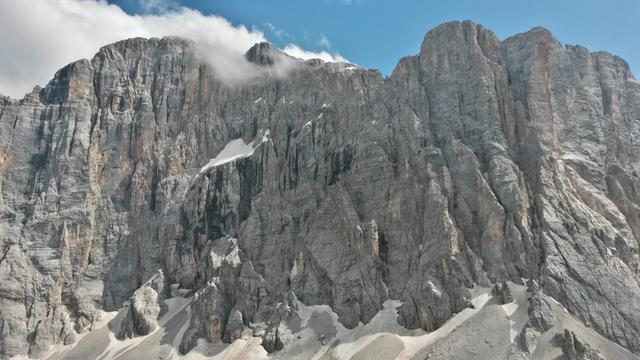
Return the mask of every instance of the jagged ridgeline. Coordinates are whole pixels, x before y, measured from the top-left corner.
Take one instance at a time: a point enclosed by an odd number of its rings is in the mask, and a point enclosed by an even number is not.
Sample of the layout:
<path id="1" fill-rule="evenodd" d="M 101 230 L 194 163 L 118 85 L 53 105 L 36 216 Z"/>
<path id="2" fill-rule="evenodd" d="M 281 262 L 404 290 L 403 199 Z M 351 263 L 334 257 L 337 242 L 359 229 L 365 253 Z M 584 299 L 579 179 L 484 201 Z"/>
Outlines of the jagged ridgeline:
<path id="1" fill-rule="evenodd" d="M 256 44 L 245 57 L 260 73 L 249 80 L 233 84 L 218 81 L 213 69 L 199 58 L 192 42 L 175 38 L 125 40 L 102 48 L 93 59 L 77 61 L 60 70 L 44 89 L 37 88 L 20 101 L 0 96 L 0 358 L 23 354 L 38 358 L 56 349 L 58 358 L 155 358 L 219 354 L 238 358 L 278 351 L 280 358 L 347 357 L 427 358 L 488 358 L 549 358 L 565 354 L 571 358 L 633 358 L 640 353 L 640 301 L 638 241 L 640 237 L 640 85 L 623 60 L 610 54 L 560 44 L 546 29 L 536 28 L 501 41 L 493 32 L 470 22 L 451 22 L 428 32 L 418 55 L 402 58 L 390 77 L 352 64 L 293 59 L 269 44 Z"/>

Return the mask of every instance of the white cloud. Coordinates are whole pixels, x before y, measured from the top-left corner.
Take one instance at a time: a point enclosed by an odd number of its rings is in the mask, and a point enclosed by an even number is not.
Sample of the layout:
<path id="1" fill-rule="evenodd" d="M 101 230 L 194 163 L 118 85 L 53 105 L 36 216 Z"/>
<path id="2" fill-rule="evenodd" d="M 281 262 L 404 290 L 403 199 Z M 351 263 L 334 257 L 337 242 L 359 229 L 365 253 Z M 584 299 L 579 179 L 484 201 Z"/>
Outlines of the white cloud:
<path id="1" fill-rule="evenodd" d="M 236 80 L 245 76 L 251 66 L 242 56 L 254 43 L 267 41 L 263 32 L 243 26 L 235 26 L 223 17 L 203 14 L 196 10 L 183 7 L 172 10 L 174 1 L 146 0 L 142 2 L 152 14 L 138 15 L 129 15 L 120 8 L 103 0 L 41 0 L 35 1 L 13 0 L 1 0 L 0 5 L 0 83 L 0 93 L 15 97 L 21 97 L 36 85 L 45 85 L 52 77 L 56 70 L 73 61 L 84 58 L 90 58 L 104 45 L 131 37 L 158 37 L 173 35 L 193 39 L 198 46 L 200 53 L 212 66 L 215 72 L 224 80 Z M 288 45 L 290 55 L 302 58 L 320 58 L 327 61 L 344 60 L 341 56 L 326 52 L 314 53 L 303 50 L 296 45 Z"/>
<path id="2" fill-rule="evenodd" d="M 179 4 L 173 0 L 138 0 L 139 4 L 142 10 L 146 13 L 164 13 L 169 11 L 176 10 L 180 8 Z"/>
<path id="3" fill-rule="evenodd" d="M 307 51 L 294 44 L 289 44 L 282 50 L 286 53 L 294 57 L 305 59 L 318 59 L 322 60 L 326 62 L 348 62 L 348 60 L 339 54 L 332 54 L 326 51 L 315 52 Z"/>
<path id="4" fill-rule="evenodd" d="M 319 40 L 318 43 L 320 46 L 325 48 L 330 49 L 331 47 L 332 46 L 330 41 L 326 36 L 322 35 Z"/>

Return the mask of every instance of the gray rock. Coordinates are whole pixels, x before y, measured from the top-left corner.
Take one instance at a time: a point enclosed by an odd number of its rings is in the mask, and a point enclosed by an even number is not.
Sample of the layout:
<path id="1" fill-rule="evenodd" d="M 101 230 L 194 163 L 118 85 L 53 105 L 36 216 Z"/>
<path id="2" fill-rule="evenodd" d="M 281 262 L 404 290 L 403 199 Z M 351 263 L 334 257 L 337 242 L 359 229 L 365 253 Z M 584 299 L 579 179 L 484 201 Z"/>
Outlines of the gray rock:
<path id="1" fill-rule="evenodd" d="M 512 295 L 511 290 L 508 284 L 509 283 L 504 282 L 502 283 L 501 294 L 501 299 L 503 304 L 507 304 L 513 302 L 514 300 L 513 296 Z"/>
<path id="2" fill-rule="evenodd" d="M 511 290 L 507 282 L 506 281 L 501 284 L 497 283 L 496 283 L 492 289 L 492 295 L 498 298 L 499 298 L 499 300 L 502 304 L 506 304 L 510 303 L 514 301 L 511 291 Z"/>
<path id="3" fill-rule="evenodd" d="M 640 288 L 637 279 L 640 226 L 640 142 L 640 85 L 622 59 L 609 54 L 561 44 L 541 27 L 500 41 L 493 32 L 467 21 L 446 23 L 428 32 L 418 54 L 401 59 L 391 77 L 349 64 L 294 60 L 267 43 L 254 46 L 245 58 L 261 70 L 256 78 L 235 87 L 218 80 L 211 68 L 199 61 L 192 42 L 175 38 L 126 40 L 103 47 L 92 59 L 75 62 L 60 70 L 43 90 L 38 88 L 21 100 L 0 97 L 0 358 L 23 354 L 40 357 L 51 344 L 73 341 L 73 334 L 91 330 L 103 311 L 117 310 L 129 299 L 124 334 L 153 331 L 166 281 L 193 290 L 192 318 L 179 350 L 187 352 L 200 336 L 217 342 L 237 335 L 239 313 L 244 324 L 264 324 L 264 331 L 255 331 L 269 352 L 282 348 L 281 323 L 289 320 L 296 299 L 308 305 L 329 304 L 347 328 L 370 320 L 388 299 L 402 300 L 398 320 L 404 327 L 434 330 L 468 305 L 472 286 L 537 279 L 541 293 L 548 294 L 594 330 L 635 352 L 640 351 Z M 252 150 L 232 161 L 206 166 L 233 140 L 241 139 Z M 532 294 L 532 327 L 546 329 L 553 321 Z M 142 286 L 161 268 L 166 280 Z"/>
<path id="4" fill-rule="evenodd" d="M 531 326 L 536 330 L 540 332 L 544 332 L 552 328 L 556 321 L 556 314 L 544 295 L 540 294 L 535 294 L 529 298 L 529 302 L 528 313 Z"/>
<path id="5" fill-rule="evenodd" d="M 242 313 L 238 310 L 234 308 L 230 313 L 227 322 L 225 326 L 224 335 L 224 342 L 231 343 L 241 337 L 244 327 Z"/>
<path id="6" fill-rule="evenodd" d="M 593 349 L 589 345 L 585 343 L 570 330 L 565 330 L 562 335 L 563 343 L 563 348 L 564 352 L 569 360 L 603 360 L 603 358 L 598 352 Z"/>
<path id="7" fill-rule="evenodd" d="M 158 320 L 161 310 L 161 296 L 164 286 L 164 277 L 161 271 L 137 290 L 132 295 L 125 310 L 120 323 L 120 328 L 117 334 L 117 338 L 121 339 L 130 338 L 139 335 L 147 335 L 154 331 L 158 326 Z"/>
<path id="8" fill-rule="evenodd" d="M 532 355 L 536 349 L 538 338 L 541 335 L 537 331 L 527 326 L 523 330 L 519 337 L 519 343 L 520 347 L 530 355 Z"/>
<path id="9" fill-rule="evenodd" d="M 527 282 L 527 292 L 528 290 L 529 294 L 534 295 L 538 293 L 540 289 L 539 285 L 537 281 L 533 279 L 528 279 Z"/>

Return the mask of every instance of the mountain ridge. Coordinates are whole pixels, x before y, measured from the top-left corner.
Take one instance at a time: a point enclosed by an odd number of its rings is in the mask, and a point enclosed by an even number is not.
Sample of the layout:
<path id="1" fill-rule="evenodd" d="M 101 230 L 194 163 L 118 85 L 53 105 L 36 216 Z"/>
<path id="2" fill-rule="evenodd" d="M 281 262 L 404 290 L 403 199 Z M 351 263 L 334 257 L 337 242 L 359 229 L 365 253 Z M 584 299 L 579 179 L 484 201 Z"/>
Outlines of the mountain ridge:
<path id="1" fill-rule="evenodd" d="M 77 334 L 90 332 L 104 310 L 122 313 L 110 328 L 122 340 L 153 334 L 162 315 L 164 300 L 173 298 L 176 286 L 192 292 L 182 335 L 174 340 L 182 354 L 198 347 L 200 337 L 212 343 L 237 341 L 249 328 L 267 352 L 288 353 L 301 306 L 329 305 L 345 330 L 369 323 L 389 300 L 399 300 L 396 319 L 402 328 L 434 331 L 474 303 L 472 289 L 500 284 L 494 297 L 509 304 L 503 289 L 527 285 L 528 323 L 503 344 L 508 356 L 530 358 L 538 349 L 532 344 L 558 332 L 565 343 L 564 352 L 578 351 L 595 356 L 575 333 L 564 334 L 555 314 L 555 300 L 577 321 L 634 352 L 639 352 L 640 319 L 637 315 L 640 224 L 640 165 L 635 156 L 640 148 L 640 86 L 625 61 L 611 54 L 560 44 L 547 29 L 539 28 L 501 40 L 492 32 L 470 21 L 445 23 L 426 33 L 419 54 L 402 58 L 390 76 L 355 66 L 275 56 L 272 45 L 255 44 L 245 57 L 262 69 L 232 86 L 220 81 L 189 42 L 176 38 L 124 40 L 104 47 L 90 60 L 79 60 L 60 69 L 49 84 L 18 100 L 4 100 L 0 113 L 0 156 L 2 256 L 0 262 L 1 356 L 43 356 L 52 343 L 74 344 Z M 253 149 L 206 166 L 234 141 Z"/>
<path id="2" fill-rule="evenodd" d="M 611 56 L 622 63 L 624 67 L 628 69 L 628 73 L 635 79 L 634 75 L 625 59 L 611 52 L 602 50 L 590 50 L 583 46 L 575 44 L 562 44 L 553 34 L 550 30 L 542 26 L 535 26 L 528 30 L 517 34 L 512 35 L 500 41 L 505 42 L 511 39 L 540 31 L 548 35 L 552 40 L 565 47 L 574 47 L 581 48 L 587 51 L 592 55 L 599 55 Z M 185 41 L 191 43 L 195 43 L 188 39 L 177 36 L 165 36 L 161 38 L 155 37 L 150 38 L 138 37 L 121 40 L 101 47 L 96 55 L 101 52 L 105 48 L 117 47 L 132 41 L 155 41 L 165 39 L 173 39 Z M 459 20 L 453 20 L 445 22 L 428 31 L 424 36 L 423 44 L 430 32 L 442 27 L 453 26 L 457 24 L 467 23 L 474 23 L 470 20 L 457 21 Z M 407 55 L 400 58 L 397 65 L 388 76 L 382 76 L 386 79 L 392 76 L 393 72 L 395 72 L 401 60 L 408 57 L 417 56 L 415 55 Z M 262 44 L 268 44 L 274 49 L 282 51 L 276 46 L 269 42 L 255 43 L 253 47 Z M 60 70 L 72 65 L 77 62 L 86 60 L 90 61 L 92 59 L 81 59 L 70 63 L 62 67 Z M 0 96 L 13 100 L 22 100 L 22 99 L 5 96 L 0 93 Z M 312 59 L 306 60 L 298 59 L 304 61 L 318 61 L 326 62 L 319 59 Z M 381 71 L 375 68 L 361 68 L 371 71 Z M 484 26 L 477 24 L 479 26 L 484 28 Z M 36 88 L 41 88 L 38 84 Z M 29 95 L 28 92 L 25 96 Z"/>

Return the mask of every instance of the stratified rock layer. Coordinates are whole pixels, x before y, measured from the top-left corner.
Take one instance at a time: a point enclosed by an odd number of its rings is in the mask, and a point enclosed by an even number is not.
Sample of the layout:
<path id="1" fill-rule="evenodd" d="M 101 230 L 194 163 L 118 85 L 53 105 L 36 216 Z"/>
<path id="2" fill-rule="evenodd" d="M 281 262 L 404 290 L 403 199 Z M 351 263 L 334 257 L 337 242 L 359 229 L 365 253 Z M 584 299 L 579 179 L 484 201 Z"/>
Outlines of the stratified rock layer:
<path id="1" fill-rule="evenodd" d="M 76 333 L 90 330 L 103 310 L 117 310 L 131 297 L 131 328 L 124 336 L 153 331 L 161 293 L 146 282 L 162 269 L 167 282 L 195 290 L 191 321 L 179 349 L 185 353 L 202 337 L 214 342 L 239 338 L 243 326 L 251 326 L 269 352 L 281 349 L 282 326 L 292 319 L 296 302 L 330 305 L 347 328 L 370 320 L 388 299 L 400 299 L 399 322 L 406 327 L 433 330 L 470 304 L 469 287 L 533 278 L 542 290 L 600 333 L 636 353 L 640 351 L 640 299 L 638 245 L 640 237 L 640 86 L 623 60 L 606 53 L 591 53 L 582 47 L 562 45 L 540 27 L 500 42 L 494 33 L 470 22 L 451 22 L 429 31 L 417 56 L 402 58 L 390 78 L 352 65 L 290 59 L 268 44 L 258 44 L 246 54 L 256 68 L 270 70 L 287 61 L 286 71 L 265 71 L 263 76 L 232 87 L 216 80 L 211 69 L 197 59 L 192 43 L 175 38 L 126 40 L 103 48 L 93 59 L 78 61 L 60 70 L 49 84 L 19 101 L 0 97 L 0 356 L 44 354 L 50 344 L 72 342 Z M 229 162 L 215 157 L 230 141 L 241 138 L 247 151 Z M 537 316 L 539 327 L 546 327 L 542 309 Z"/>

